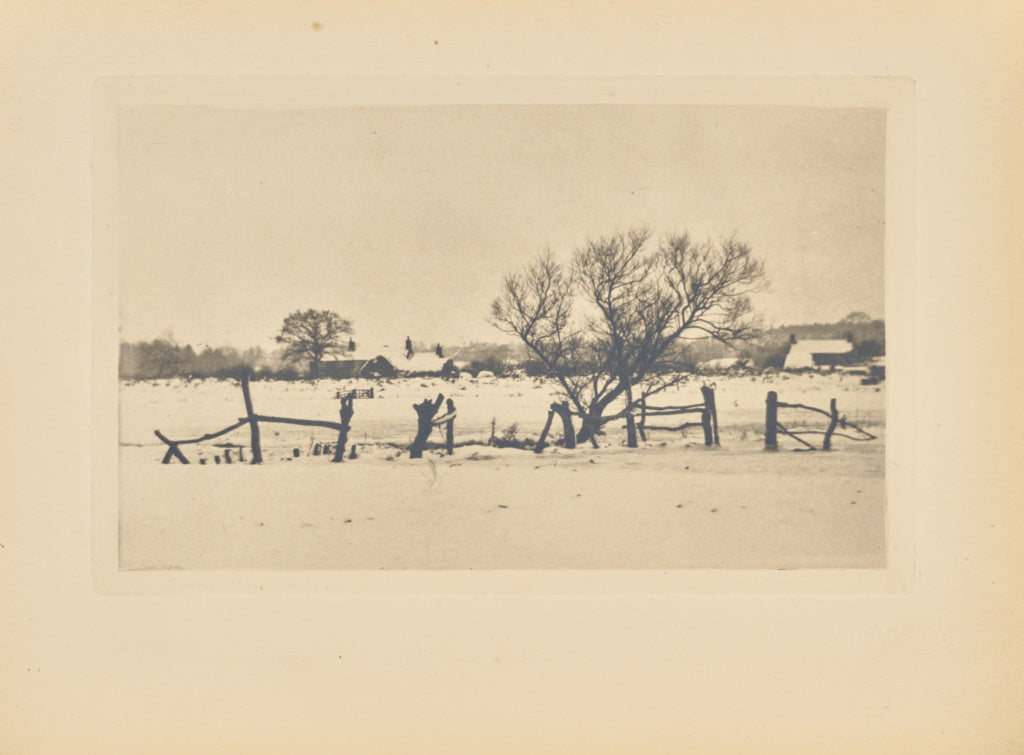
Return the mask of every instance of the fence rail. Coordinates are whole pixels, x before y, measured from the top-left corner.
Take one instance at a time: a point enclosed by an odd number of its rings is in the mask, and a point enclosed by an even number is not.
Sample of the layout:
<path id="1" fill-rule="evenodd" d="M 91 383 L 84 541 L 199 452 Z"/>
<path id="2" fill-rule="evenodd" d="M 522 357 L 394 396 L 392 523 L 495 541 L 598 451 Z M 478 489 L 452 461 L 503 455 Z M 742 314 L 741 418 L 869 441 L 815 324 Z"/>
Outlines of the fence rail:
<path id="1" fill-rule="evenodd" d="M 855 441 L 865 441 L 877 439 L 876 436 L 857 426 L 839 414 L 835 397 L 830 400 L 830 407 L 828 411 L 819 408 L 801 404 L 780 402 L 776 391 L 769 391 L 766 398 L 765 450 L 778 450 L 778 433 L 780 432 L 802 444 L 808 450 L 817 450 L 815 446 L 799 436 L 804 435 L 823 435 L 822 450 L 831 450 L 832 437 L 841 437 Z M 821 414 L 830 419 L 828 428 L 824 431 L 816 430 L 791 430 L 778 421 L 778 409 L 796 409 Z M 850 429 L 860 433 L 859 437 L 836 432 L 837 428 Z"/>
<path id="2" fill-rule="evenodd" d="M 356 399 L 374 399 L 374 387 L 363 389 L 353 389 L 346 391 L 338 391 L 336 394 L 336 398 L 341 399 L 349 398 Z"/>
<path id="3" fill-rule="evenodd" d="M 167 437 L 159 430 L 154 430 L 155 435 L 169 447 L 161 462 L 168 465 L 174 458 L 184 464 L 190 463 L 180 449 L 181 445 L 204 442 L 222 436 L 247 424 L 250 426 L 250 443 L 252 455 L 251 464 L 262 464 L 263 458 L 259 426 L 260 422 L 320 427 L 337 430 L 339 434 L 332 461 L 339 462 L 344 460 L 344 450 L 347 440 L 353 414 L 353 396 L 341 396 L 340 422 L 302 419 L 260 415 L 255 412 L 250 392 L 250 378 L 247 373 L 242 377 L 241 385 L 246 415 L 234 424 L 220 430 L 193 439 L 173 440 Z M 230 463 L 230 451 L 225 451 L 225 458 Z M 219 457 L 215 460 L 219 463 Z"/>

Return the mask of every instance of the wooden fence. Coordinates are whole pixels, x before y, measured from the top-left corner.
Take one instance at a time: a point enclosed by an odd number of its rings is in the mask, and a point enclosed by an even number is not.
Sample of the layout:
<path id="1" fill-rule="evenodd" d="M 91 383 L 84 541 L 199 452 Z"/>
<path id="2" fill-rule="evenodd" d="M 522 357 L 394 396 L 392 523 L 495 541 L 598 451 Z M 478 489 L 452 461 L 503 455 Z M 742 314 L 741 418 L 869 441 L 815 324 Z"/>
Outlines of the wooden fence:
<path id="1" fill-rule="evenodd" d="M 679 406 L 649 406 L 644 396 L 637 405 L 627 407 L 625 414 L 628 422 L 633 425 L 641 440 L 647 442 L 646 431 L 681 431 L 691 427 L 703 427 L 705 446 L 719 445 L 718 417 L 716 408 L 714 386 L 701 386 L 703 402 Z M 571 449 L 576 447 L 576 436 L 572 420 L 573 416 L 581 416 L 579 412 L 573 412 L 566 401 L 551 403 L 540 438 L 534 448 L 534 453 L 541 453 L 547 445 L 546 439 L 556 414 L 561 419 L 563 427 L 563 441 L 566 448 Z M 701 416 L 700 422 L 687 422 L 671 427 L 665 426 L 647 425 L 647 419 L 651 417 L 679 416 L 698 412 Z M 596 448 L 596 440 L 592 432 L 589 439 Z M 635 421 L 634 413 L 639 408 L 639 421 Z M 630 446 L 634 445 L 632 437 L 632 428 L 630 428 Z"/>
<path id="2" fill-rule="evenodd" d="M 646 441 L 646 430 L 663 431 L 681 431 L 691 427 L 702 427 L 706 446 L 720 445 L 719 438 L 718 419 L 714 387 L 705 385 L 700 388 L 703 401 L 695 404 L 676 406 L 648 406 L 644 397 L 640 403 L 640 419 L 636 426 L 641 439 Z M 668 417 L 700 413 L 700 422 L 687 422 L 674 426 L 647 425 L 647 417 Z"/>
<path id="3" fill-rule="evenodd" d="M 166 465 L 175 459 L 184 464 L 190 463 L 180 449 L 180 446 L 208 441 L 227 434 L 248 424 L 250 428 L 251 464 L 260 464 L 263 460 L 260 436 L 260 423 L 279 423 L 303 426 L 322 427 L 335 430 L 339 433 L 333 456 L 332 462 L 340 462 L 344 460 L 344 451 L 354 411 L 353 404 L 354 396 L 348 395 L 341 397 L 340 422 L 277 417 L 257 414 L 254 410 L 250 392 L 249 375 L 245 374 L 242 379 L 241 385 L 246 415 L 233 425 L 197 438 L 174 440 L 168 438 L 158 430 L 153 431 L 157 437 L 169 447 L 161 462 Z M 230 462 L 230 451 L 226 451 L 225 461 Z"/>
<path id="4" fill-rule="evenodd" d="M 363 389 L 353 389 L 346 391 L 338 391 L 336 394 L 336 398 L 341 399 L 349 398 L 358 399 L 371 399 L 375 398 L 374 391 L 374 387 Z"/>
<path id="5" fill-rule="evenodd" d="M 839 414 L 835 397 L 830 400 L 830 409 L 826 411 L 822 409 L 801 404 L 780 403 L 776 391 L 768 391 L 766 402 L 765 450 L 778 450 L 778 432 L 782 433 L 801 443 L 806 448 L 794 450 L 817 450 L 816 447 L 799 436 L 804 435 L 824 435 L 822 450 L 831 450 L 832 437 L 841 437 L 856 441 L 876 440 L 876 436 L 858 427 Z M 811 430 L 792 430 L 778 422 L 778 410 L 783 408 L 804 410 L 821 414 L 829 418 L 829 425 L 825 431 Z M 860 438 L 836 432 L 837 428 L 851 429 L 861 434 Z"/>

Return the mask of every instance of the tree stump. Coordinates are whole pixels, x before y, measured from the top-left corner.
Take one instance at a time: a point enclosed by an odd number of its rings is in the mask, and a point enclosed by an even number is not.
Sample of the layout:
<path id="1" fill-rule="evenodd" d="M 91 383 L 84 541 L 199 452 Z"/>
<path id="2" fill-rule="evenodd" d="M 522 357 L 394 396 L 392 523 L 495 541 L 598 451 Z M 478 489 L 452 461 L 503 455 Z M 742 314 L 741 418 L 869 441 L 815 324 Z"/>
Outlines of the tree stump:
<path id="1" fill-rule="evenodd" d="M 439 393 L 435 400 L 426 399 L 421 403 L 412 405 L 417 414 L 418 430 L 410 449 L 410 458 L 421 458 L 428 438 L 433 428 L 432 421 L 444 399 L 443 395 Z"/>

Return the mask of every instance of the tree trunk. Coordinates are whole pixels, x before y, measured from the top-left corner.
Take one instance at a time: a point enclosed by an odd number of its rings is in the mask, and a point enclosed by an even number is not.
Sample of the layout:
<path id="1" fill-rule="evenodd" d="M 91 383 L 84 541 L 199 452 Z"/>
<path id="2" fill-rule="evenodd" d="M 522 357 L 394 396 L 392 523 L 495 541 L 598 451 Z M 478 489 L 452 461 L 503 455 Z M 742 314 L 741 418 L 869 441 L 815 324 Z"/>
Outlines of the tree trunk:
<path id="1" fill-rule="evenodd" d="M 573 450 L 576 446 L 576 432 L 573 427 L 571 411 L 567 402 L 552 403 L 550 408 L 560 417 L 563 425 L 563 436 L 565 447 Z"/>
<path id="2" fill-rule="evenodd" d="M 417 433 L 410 448 L 410 458 L 421 458 L 428 438 L 432 430 L 432 420 L 444 399 L 443 395 L 439 393 L 436 399 L 432 403 L 428 398 L 419 404 L 414 404 L 413 407 L 417 414 L 418 424 Z"/>
<path id="3" fill-rule="evenodd" d="M 595 449 L 599 447 L 596 438 L 596 434 L 600 427 L 600 415 L 595 416 L 591 415 L 583 415 L 581 428 L 576 437 L 576 442 L 579 443 L 589 441 Z"/>

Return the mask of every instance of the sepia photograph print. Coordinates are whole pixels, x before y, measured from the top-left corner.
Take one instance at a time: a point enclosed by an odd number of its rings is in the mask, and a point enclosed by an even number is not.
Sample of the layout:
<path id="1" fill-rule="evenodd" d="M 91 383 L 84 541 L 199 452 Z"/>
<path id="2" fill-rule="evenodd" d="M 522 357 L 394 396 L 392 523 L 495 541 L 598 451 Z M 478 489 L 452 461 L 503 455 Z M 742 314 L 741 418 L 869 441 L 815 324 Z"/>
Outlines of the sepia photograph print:
<path id="1" fill-rule="evenodd" d="M 565 82 L 543 96 L 506 98 L 478 83 L 481 96 L 306 98 L 189 97 L 201 86 L 180 81 L 178 98 L 145 96 L 156 84 L 140 78 L 107 111 L 110 136 L 106 157 L 117 200 L 109 205 L 117 283 L 117 570 L 528 570 L 885 569 L 888 555 L 886 309 L 888 107 L 884 100 L 717 97 L 629 96 L 604 85 L 581 97 Z"/>
<path id="2" fill-rule="evenodd" d="M 612 2 L 58 2 L 13 0 L 1 26 L 0 137 L 3 313 L 0 545 L 0 753 L 350 753 L 894 755 L 1022 752 L 1023 611 L 1019 481 L 1024 256 L 1021 4 L 1004 3 Z"/>

